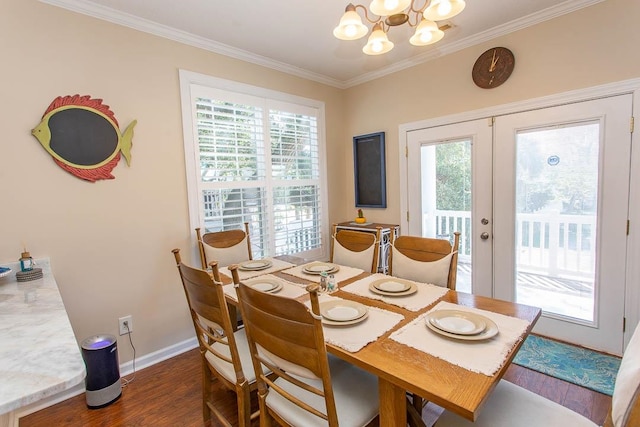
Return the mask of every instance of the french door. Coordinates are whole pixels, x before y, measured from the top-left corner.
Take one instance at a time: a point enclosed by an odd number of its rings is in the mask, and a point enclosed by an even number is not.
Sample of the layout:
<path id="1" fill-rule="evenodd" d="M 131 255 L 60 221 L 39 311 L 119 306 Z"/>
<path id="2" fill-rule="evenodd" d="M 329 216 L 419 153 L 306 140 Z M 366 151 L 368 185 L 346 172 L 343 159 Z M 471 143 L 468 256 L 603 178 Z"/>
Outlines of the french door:
<path id="1" fill-rule="evenodd" d="M 629 195 L 631 94 L 611 97 L 495 117 L 491 122 L 484 119 L 408 132 L 407 145 L 407 204 L 409 211 L 409 233 L 430 236 L 447 236 L 454 230 L 464 234 L 459 256 L 458 290 L 541 307 L 544 313 L 535 328 L 534 332 L 616 354 L 622 354 L 628 203 Z M 459 181 L 470 180 L 470 184 L 456 184 L 456 177 Z"/>
<path id="2" fill-rule="evenodd" d="M 403 234 L 418 235 L 425 237 L 453 239 L 455 230 L 461 233 L 458 255 L 457 290 L 487 296 L 492 296 L 492 243 L 490 238 L 492 223 L 492 133 L 491 122 L 485 119 L 410 131 L 407 140 L 407 180 L 408 230 Z"/>

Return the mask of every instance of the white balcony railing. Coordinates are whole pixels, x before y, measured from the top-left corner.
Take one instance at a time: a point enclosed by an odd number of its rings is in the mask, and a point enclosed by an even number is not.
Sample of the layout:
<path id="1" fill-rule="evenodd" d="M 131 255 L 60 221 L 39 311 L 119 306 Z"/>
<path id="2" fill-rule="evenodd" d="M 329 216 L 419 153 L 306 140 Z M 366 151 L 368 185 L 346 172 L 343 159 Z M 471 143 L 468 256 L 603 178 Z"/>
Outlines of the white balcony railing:
<path id="1" fill-rule="evenodd" d="M 571 215 L 542 213 L 516 214 L 516 259 L 518 271 L 542 274 L 552 277 L 563 277 L 579 279 L 593 279 L 595 268 L 595 251 L 596 217 L 588 215 Z M 441 238 L 453 238 L 453 232 L 457 231 L 461 233 L 459 252 L 459 263 L 470 263 L 472 246 L 471 231 L 471 213 L 467 211 L 439 211 L 435 211 L 436 235 Z M 428 215 L 423 215 L 423 230 L 433 229 L 433 225 L 428 223 L 429 219 Z"/>

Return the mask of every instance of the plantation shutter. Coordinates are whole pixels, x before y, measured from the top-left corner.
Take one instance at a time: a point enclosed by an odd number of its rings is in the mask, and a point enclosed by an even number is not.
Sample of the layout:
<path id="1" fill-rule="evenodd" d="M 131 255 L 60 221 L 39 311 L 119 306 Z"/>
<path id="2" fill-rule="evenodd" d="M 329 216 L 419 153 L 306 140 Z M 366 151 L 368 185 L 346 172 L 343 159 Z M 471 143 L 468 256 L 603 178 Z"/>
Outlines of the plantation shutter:
<path id="1" fill-rule="evenodd" d="M 250 223 L 253 258 L 288 254 L 301 254 L 320 249 L 322 245 L 321 182 L 318 135 L 318 112 L 315 108 L 220 90 L 192 86 L 196 164 L 199 169 L 198 190 L 201 222 L 206 232 L 242 228 L 245 221 Z"/>

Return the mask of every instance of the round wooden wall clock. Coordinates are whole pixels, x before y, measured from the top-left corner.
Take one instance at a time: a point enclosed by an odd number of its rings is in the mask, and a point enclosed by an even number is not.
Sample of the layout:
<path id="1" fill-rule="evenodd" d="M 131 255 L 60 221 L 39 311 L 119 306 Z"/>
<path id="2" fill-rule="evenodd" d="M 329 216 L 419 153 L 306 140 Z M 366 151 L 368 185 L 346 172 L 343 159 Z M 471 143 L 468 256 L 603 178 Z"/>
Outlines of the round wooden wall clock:
<path id="1" fill-rule="evenodd" d="M 504 47 L 495 47 L 486 51 L 479 56 L 474 65 L 472 71 L 472 77 L 475 84 L 481 88 L 488 89 L 497 87 L 504 83 L 510 76 L 514 68 L 515 62 L 515 58 L 512 52 L 508 49 Z"/>

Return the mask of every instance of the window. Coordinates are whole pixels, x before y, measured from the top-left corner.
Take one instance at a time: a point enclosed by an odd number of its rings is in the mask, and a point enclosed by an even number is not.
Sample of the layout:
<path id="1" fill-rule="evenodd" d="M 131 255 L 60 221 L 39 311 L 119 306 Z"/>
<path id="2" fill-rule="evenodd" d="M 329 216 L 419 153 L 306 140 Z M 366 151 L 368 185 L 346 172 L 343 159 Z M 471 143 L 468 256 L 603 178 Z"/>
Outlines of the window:
<path id="1" fill-rule="evenodd" d="M 324 161 L 324 103 L 233 82 L 180 71 L 182 99 L 185 154 L 191 228 L 200 227 L 206 232 L 242 228 L 244 222 L 249 221 L 253 258 L 291 254 L 312 258 L 325 256 L 322 236 L 328 229 L 327 219 Z"/>

